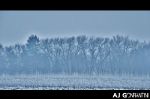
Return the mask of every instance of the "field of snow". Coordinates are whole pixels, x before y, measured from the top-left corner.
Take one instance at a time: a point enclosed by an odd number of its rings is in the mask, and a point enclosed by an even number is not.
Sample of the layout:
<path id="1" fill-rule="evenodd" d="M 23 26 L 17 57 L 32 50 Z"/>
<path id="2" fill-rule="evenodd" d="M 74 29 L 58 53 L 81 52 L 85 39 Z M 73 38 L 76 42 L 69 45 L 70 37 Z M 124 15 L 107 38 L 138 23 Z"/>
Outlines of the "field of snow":
<path id="1" fill-rule="evenodd" d="M 148 76 L 139 76 L 141 77 L 135 76 L 127 76 L 109 75 L 91 75 L 93 76 L 85 75 L 45 75 L 14 75 L 16 76 L 8 75 L 3 75 L 1 76 L 0 77 L 0 90 L 102 90 L 109 89 L 107 90 L 124 89 L 128 89 L 132 90 L 137 89 L 150 89 L 150 77 Z"/>

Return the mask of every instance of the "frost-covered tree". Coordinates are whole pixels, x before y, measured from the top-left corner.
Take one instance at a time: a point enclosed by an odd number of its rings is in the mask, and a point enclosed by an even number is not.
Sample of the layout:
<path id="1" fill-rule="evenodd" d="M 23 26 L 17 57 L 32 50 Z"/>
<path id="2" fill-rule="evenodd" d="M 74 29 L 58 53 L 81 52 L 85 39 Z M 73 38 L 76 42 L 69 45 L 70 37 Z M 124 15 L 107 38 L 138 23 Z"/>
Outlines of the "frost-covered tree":
<path id="1" fill-rule="evenodd" d="M 40 65 L 42 61 L 41 60 L 41 56 L 39 44 L 40 40 L 39 39 L 36 35 L 32 35 L 28 38 L 27 43 L 25 46 L 25 53 L 23 57 L 24 57 L 26 61 L 25 64 L 27 66 L 28 70 L 29 73 L 36 72 L 40 72 L 40 69 L 41 65 Z"/>
<path id="2" fill-rule="evenodd" d="M 2 74 L 6 72 L 7 71 L 6 68 L 7 64 L 6 63 L 6 59 L 4 49 L 2 45 L 0 43 L 0 74 Z"/>

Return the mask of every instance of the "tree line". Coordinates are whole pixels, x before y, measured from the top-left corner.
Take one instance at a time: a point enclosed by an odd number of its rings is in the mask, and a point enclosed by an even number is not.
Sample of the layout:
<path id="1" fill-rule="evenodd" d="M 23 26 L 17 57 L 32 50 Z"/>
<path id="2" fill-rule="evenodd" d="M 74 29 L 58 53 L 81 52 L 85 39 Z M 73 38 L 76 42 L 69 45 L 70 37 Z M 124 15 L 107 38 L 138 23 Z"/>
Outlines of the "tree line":
<path id="1" fill-rule="evenodd" d="M 60 38 L 58 37 L 54 38 L 40 39 L 35 35 L 31 35 L 28 39 L 26 44 L 18 44 L 10 46 L 5 47 L 4 48 L 2 44 L 0 44 L 0 74 L 34 74 L 38 73 L 43 74 L 51 73 L 56 74 L 60 73 L 71 74 L 112 74 L 150 74 L 150 43 L 142 42 L 141 42 L 137 40 L 132 40 L 127 37 L 117 35 L 112 37 L 113 38 L 95 37 L 88 37 L 84 35 Z"/>

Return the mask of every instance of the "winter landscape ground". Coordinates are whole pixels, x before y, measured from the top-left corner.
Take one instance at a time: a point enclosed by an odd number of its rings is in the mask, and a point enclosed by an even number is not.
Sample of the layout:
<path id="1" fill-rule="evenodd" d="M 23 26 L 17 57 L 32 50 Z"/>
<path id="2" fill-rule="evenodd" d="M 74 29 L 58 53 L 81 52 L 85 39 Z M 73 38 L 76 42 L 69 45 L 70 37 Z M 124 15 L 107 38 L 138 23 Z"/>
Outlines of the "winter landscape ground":
<path id="1" fill-rule="evenodd" d="M 93 76 L 85 75 L 45 75 L 40 75 L 36 74 L 38 75 L 15 75 L 17 76 L 4 75 L 0 77 L 0 90 L 108 90 L 123 90 L 121 89 L 128 90 L 145 90 L 150 89 L 150 77 L 148 76 L 144 76 L 120 75 L 121 76 L 117 75 L 91 75 Z"/>

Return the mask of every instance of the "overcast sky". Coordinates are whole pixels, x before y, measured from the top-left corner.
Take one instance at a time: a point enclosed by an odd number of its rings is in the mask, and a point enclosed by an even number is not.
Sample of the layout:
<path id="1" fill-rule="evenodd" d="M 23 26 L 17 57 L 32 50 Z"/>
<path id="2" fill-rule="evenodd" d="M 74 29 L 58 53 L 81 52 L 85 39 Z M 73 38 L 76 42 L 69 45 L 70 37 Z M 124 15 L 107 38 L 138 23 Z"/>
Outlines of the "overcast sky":
<path id="1" fill-rule="evenodd" d="M 95 36 L 99 36 L 110 37 L 116 34 L 118 34 L 128 36 L 131 38 L 136 39 L 150 41 L 150 11 L 0 11 L 0 43 L 4 45 L 4 46 L 11 45 L 17 43 L 25 43 L 27 39 L 27 37 L 31 34 L 36 34 L 41 38 L 49 38 L 57 36 L 57 37 L 66 36 L 70 36 L 83 34 Z"/>

